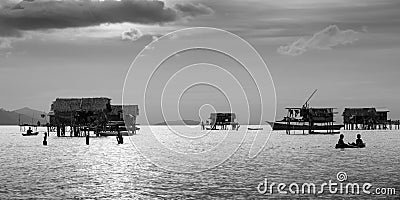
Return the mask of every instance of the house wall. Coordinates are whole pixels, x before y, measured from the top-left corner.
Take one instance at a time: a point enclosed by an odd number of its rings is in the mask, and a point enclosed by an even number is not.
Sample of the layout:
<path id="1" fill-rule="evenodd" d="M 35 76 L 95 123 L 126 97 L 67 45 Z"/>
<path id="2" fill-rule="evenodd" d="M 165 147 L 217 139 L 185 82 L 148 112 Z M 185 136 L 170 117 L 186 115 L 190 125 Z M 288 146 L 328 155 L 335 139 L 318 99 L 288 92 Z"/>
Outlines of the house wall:
<path id="1" fill-rule="evenodd" d="M 218 124 L 216 125 L 225 124 L 229 124 L 235 121 L 236 117 L 235 113 L 211 113 L 210 116 L 210 123 L 213 124 Z"/>

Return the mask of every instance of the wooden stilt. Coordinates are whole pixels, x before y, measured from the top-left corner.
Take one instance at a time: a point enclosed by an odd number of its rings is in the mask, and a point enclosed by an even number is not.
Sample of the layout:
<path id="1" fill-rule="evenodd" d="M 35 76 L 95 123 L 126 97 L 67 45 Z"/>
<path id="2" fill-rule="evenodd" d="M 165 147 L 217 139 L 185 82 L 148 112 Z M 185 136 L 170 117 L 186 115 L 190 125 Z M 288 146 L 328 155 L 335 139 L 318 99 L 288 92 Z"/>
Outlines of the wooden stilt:
<path id="1" fill-rule="evenodd" d="M 58 124 L 57 126 L 57 137 L 60 137 L 61 133 L 61 128 Z"/>

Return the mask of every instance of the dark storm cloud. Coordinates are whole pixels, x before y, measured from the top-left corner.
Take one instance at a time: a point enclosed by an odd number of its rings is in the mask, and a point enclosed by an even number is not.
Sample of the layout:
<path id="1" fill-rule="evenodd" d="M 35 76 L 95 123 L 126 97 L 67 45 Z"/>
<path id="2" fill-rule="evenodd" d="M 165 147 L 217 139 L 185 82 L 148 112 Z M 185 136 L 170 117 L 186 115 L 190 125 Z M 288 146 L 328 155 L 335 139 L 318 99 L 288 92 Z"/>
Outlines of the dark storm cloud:
<path id="1" fill-rule="evenodd" d="M 8 3 L 0 6 L 0 36 L 20 36 L 20 31 L 33 30 L 38 30 L 58 28 L 83 27 L 98 25 L 104 23 L 117 23 L 128 22 L 146 24 L 159 24 L 176 21 L 183 17 L 210 14 L 212 10 L 208 7 L 201 4 L 180 4 L 173 8 L 168 7 L 161 1 L 126 0 L 118 1 L 93 1 L 87 0 L 69 1 L 25 0 L 17 4 Z"/>

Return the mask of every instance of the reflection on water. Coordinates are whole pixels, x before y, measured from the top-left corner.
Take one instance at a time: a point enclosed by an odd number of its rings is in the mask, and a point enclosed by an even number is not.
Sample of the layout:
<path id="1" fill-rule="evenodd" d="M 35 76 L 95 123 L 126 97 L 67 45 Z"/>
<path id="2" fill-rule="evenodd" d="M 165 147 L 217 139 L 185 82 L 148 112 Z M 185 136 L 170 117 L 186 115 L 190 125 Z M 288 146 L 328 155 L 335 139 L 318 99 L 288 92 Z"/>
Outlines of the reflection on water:
<path id="1" fill-rule="evenodd" d="M 374 187 L 391 187 L 396 189 L 398 199 L 400 191 L 399 173 L 400 163 L 400 131 L 343 131 L 346 141 L 354 141 L 357 133 L 361 133 L 367 147 L 363 149 L 350 149 L 340 150 L 333 148 L 338 139 L 338 135 L 287 135 L 282 132 L 273 132 L 264 150 L 254 160 L 247 157 L 255 133 L 248 133 L 243 144 L 235 154 L 224 163 L 208 171 L 191 174 L 174 173 L 159 168 L 140 155 L 129 140 L 125 138 L 125 144 L 118 146 L 115 137 L 90 139 L 90 145 L 86 146 L 84 138 L 58 138 L 51 134 L 47 146 L 42 146 L 42 136 L 24 137 L 19 133 L 18 127 L 0 127 L 0 156 L 1 160 L 0 171 L 1 182 L 0 187 L 0 199 L 22 199 L 39 198 L 56 199 L 75 198 L 82 199 L 91 198 L 128 199 L 137 198 L 141 199 L 168 198 L 233 198 L 240 199 L 263 198 L 298 198 L 303 196 L 295 195 L 263 195 L 258 193 L 255 187 L 266 178 L 277 183 L 308 182 L 321 183 L 330 180 L 336 181 L 336 175 L 340 170 L 347 173 L 349 182 L 363 183 L 367 182 L 372 183 Z M 162 126 L 153 128 L 167 144 L 179 148 L 186 144 L 174 139 L 174 135 Z M 213 138 L 206 142 L 190 142 L 190 150 L 202 151 L 208 145 L 214 146 L 218 140 L 212 134 L 223 134 L 216 132 L 206 136 Z M 363 199 L 372 197 L 363 195 L 334 195 L 325 193 L 321 195 L 306 195 L 307 198 L 341 198 L 346 197 Z M 172 160 L 168 157 L 155 155 L 158 149 L 151 149 L 146 155 L 153 158 L 164 159 L 171 163 L 190 166 L 194 163 L 185 163 L 181 160 Z M 135 141 L 148 142 L 149 129 L 144 128 L 136 135 L 129 138 Z M 231 146 L 238 146 L 234 137 L 243 138 L 243 131 L 227 135 L 232 142 Z M 199 129 L 181 127 L 195 135 Z"/>

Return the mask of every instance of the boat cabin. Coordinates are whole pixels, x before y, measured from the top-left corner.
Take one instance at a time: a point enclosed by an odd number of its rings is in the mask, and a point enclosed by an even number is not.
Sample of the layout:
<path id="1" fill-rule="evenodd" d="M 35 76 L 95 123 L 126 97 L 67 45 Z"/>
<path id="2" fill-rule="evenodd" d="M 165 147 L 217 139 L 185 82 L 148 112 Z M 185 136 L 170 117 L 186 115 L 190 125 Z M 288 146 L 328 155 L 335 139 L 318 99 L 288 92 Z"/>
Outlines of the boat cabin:
<path id="1" fill-rule="evenodd" d="M 333 122 L 334 120 L 334 115 L 337 113 L 333 111 L 336 108 L 309 108 L 304 107 L 300 108 L 286 108 L 288 112 L 287 111 L 287 116 L 282 121 L 304 122 L 311 122 L 318 123 Z"/>

